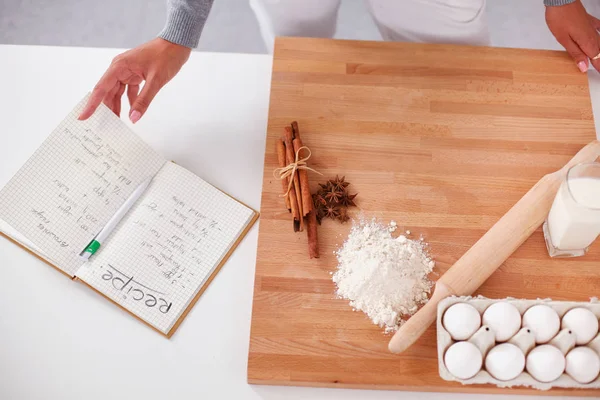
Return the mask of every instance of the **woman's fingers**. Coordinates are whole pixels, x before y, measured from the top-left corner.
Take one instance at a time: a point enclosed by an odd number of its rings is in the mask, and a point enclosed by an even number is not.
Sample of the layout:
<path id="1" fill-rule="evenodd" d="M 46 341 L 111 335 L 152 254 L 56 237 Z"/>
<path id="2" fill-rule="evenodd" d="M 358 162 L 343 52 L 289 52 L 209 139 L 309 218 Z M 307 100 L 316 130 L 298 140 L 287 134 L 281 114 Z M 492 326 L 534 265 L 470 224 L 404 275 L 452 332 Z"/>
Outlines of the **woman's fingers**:
<path id="1" fill-rule="evenodd" d="M 113 88 L 108 91 L 105 96 L 102 102 L 112 111 L 116 114 L 116 106 L 115 97 L 118 91 L 120 86 L 120 82 L 116 82 Z"/>
<path id="2" fill-rule="evenodd" d="M 139 92 L 139 84 L 129 84 L 127 88 L 127 94 L 129 102 L 130 108 L 132 107 L 136 100 Z"/>
<path id="3" fill-rule="evenodd" d="M 163 85 L 155 78 L 149 78 L 145 83 L 139 95 L 138 95 L 131 108 L 130 114 L 130 118 L 133 123 L 136 123 L 144 114 L 152 101 Z"/>
<path id="4" fill-rule="evenodd" d="M 81 120 L 85 120 L 93 114 L 99 105 L 110 91 L 115 88 L 118 83 L 117 72 L 114 68 L 110 67 L 109 68 L 96 85 L 93 90 L 83 110 L 77 119 Z"/>
<path id="5" fill-rule="evenodd" d="M 593 30 L 586 34 L 572 37 L 574 42 L 578 45 L 581 50 L 589 59 L 596 69 L 600 69 L 600 60 L 593 60 L 596 56 L 600 55 L 600 36 L 597 31 Z M 587 59 L 586 64 L 587 66 Z"/>
<path id="6" fill-rule="evenodd" d="M 113 98 L 114 104 L 113 112 L 118 116 L 120 116 L 121 108 L 122 101 L 121 100 L 122 97 L 126 87 L 126 85 L 122 83 L 119 83 L 119 87 Z"/>
<path id="7" fill-rule="evenodd" d="M 570 34 L 571 38 L 578 46 L 581 50 L 587 57 L 591 59 L 600 53 L 600 38 L 597 31 L 589 28 L 584 32 L 577 32 L 577 34 Z"/>
<path id="8" fill-rule="evenodd" d="M 588 61 L 588 57 L 575 41 L 574 42 L 571 38 L 567 38 L 569 39 L 561 40 L 560 42 L 576 63 L 578 67 L 581 72 L 587 72 L 589 66 Z"/>

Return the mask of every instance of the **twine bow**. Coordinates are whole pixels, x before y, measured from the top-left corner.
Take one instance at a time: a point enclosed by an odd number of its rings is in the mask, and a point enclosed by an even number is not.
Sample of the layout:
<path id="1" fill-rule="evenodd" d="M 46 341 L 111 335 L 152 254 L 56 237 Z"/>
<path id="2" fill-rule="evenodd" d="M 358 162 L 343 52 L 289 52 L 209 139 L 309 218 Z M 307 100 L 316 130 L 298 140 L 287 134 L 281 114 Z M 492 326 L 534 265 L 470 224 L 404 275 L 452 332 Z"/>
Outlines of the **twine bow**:
<path id="1" fill-rule="evenodd" d="M 284 194 L 279 197 L 284 197 L 288 195 L 292 187 L 293 183 L 293 176 L 297 170 L 308 170 L 316 173 L 320 175 L 324 175 L 323 174 L 307 166 L 307 160 L 311 157 L 312 153 L 310 149 L 306 146 L 302 146 L 296 151 L 295 156 L 295 161 L 284 167 L 277 168 L 273 172 L 273 176 L 278 179 L 282 180 L 287 178 L 292 177 L 289 181 L 288 188 L 285 194 Z M 309 154 L 305 157 L 299 160 L 299 155 L 301 150 L 305 149 Z"/>

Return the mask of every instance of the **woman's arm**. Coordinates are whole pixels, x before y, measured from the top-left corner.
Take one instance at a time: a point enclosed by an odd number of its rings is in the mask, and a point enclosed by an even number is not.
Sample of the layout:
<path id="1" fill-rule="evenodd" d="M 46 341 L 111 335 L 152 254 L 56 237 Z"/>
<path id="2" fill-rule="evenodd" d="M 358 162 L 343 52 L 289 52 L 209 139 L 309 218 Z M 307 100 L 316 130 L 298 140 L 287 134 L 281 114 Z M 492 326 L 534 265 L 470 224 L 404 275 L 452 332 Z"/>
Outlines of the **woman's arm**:
<path id="1" fill-rule="evenodd" d="M 214 0 L 167 0 L 168 7 L 167 24 L 158 37 L 119 55 L 113 59 L 107 70 L 95 86 L 85 107 L 78 119 L 88 119 L 102 102 L 119 116 L 121 109 L 121 98 L 126 91 L 131 108 L 129 115 L 131 121 L 135 123 L 141 118 L 160 89 L 176 75 L 189 57 L 192 48 L 197 46 L 204 24 Z"/>

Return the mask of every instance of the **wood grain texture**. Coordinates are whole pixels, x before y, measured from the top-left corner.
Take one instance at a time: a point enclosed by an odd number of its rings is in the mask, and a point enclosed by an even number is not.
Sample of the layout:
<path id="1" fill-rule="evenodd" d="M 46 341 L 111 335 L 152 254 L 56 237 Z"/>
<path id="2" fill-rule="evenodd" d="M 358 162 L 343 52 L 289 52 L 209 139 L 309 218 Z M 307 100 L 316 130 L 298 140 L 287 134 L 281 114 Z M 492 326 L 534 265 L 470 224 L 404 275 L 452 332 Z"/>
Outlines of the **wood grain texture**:
<path id="1" fill-rule="evenodd" d="M 298 120 L 305 143 L 314 152 L 309 165 L 330 177 L 340 173 L 350 181 L 363 214 L 396 221 L 401 227 L 426 238 L 437 261 L 436 273 L 443 273 L 544 175 L 559 169 L 581 148 L 596 137 L 587 81 L 564 52 L 416 44 L 279 38 L 275 48 L 266 151 L 248 371 L 249 383 L 265 384 L 490 393 L 578 395 L 600 396 L 598 391 L 503 389 L 485 385 L 467 386 L 444 381 L 438 376 L 435 328 L 430 328 L 410 349 L 398 356 L 386 350 L 389 339 L 361 313 L 352 311 L 345 301 L 336 299 L 330 273 L 337 267 L 333 251 L 342 243 L 351 227 L 326 220 L 319 228 L 320 259 L 308 259 L 305 235 L 292 233 L 289 214 L 280 195 L 281 185 L 271 175 L 277 164 L 275 141 L 292 120 Z M 475 292 L 492 298 L 513 297 L 587 300 L 600 292 L 600 246 L 594 246 L 585 258 L 553 261 L 547 256 L 543 236 L 539 229 Z M 324 179 L 312 173 L 309 180 L 313 186 Z"/>

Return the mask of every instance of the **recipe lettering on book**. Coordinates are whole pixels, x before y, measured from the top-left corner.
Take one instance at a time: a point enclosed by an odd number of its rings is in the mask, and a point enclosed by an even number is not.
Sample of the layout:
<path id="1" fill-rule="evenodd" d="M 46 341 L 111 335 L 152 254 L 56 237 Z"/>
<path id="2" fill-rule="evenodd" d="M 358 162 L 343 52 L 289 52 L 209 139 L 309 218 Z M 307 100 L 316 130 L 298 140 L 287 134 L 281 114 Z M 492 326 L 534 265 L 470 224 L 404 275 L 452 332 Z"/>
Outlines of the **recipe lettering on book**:
<path id="1" fill-rule="evenodd" d="M 35 248 L 71 277 L 84 262 L 77 256 L 142 181 L 158 172 L 165 160 L 122 124 L 115 123 L 115 118 L 108 109 L 101 108 L 87 121 L 76 121 L 79 110 L 84 105 L 84 100 L 61 123 L 0 192 L 0 219 L 24 236 L 26 243 L 35 243 Z"/>
<path id="2" fill-rule="evenodd" d="M 161 330 L 168 331 L 190 302 L 197 291 L 210 276 L 213 270 L 234 243 L 234 238 L 238 236 L 253 216 L 252 210 L 219 191 L 183 168 L 167 162 L 154 178 L 146 191 L 96 254 L 77 273 L 77 277 Z"/>

